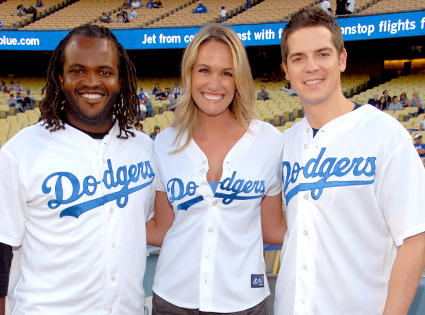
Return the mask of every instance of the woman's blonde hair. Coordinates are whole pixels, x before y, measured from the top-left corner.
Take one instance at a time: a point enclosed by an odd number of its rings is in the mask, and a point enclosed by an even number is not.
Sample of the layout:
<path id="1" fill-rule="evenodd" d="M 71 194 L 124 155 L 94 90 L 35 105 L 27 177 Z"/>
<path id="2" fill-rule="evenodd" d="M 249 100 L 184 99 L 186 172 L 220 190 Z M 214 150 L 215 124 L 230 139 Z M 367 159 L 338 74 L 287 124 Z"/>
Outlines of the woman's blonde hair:
<path id="1" fill-rule="evenodd" d="M 175 113 L 175 119 L 172 126 L 179 129 L 174 143 L 179 142 L 184 132 L 187 131 L 187 138 L 184 144 L 174 152 L 179 152 L 186 148 L 192 139 L 197 115 L 197 107 L 191 95 L 192 79 L 192 70 L 197 58 L 199 49 L 202 44 L 212 40 L 218 41 L 228 45 L 232 54 L 234 73 L 234 77 L 236 88 L 235 94 L 233 100 L 229 106 L 231 112 L 243 127 L 247 128 L 248 122 L 255 117 L 253 109 L 255 103 L 254 84 L 248 59 L 245 48 L 238 36 L 233 30 L 225 26 L 212 24 L 202 28 L 187 47 L 183 55 L 181 71 L 182 77 L 183 93 L 179 99 Z"/>

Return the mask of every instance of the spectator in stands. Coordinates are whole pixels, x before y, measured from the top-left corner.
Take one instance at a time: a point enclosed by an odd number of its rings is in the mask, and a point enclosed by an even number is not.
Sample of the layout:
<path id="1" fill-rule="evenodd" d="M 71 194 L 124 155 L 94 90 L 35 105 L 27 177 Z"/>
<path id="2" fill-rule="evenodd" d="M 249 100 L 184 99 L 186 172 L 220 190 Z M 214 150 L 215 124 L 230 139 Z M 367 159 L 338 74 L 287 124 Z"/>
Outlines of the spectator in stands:
<path id="1" fill-rule="evenodd" d="M 138 118 L 138 121 L 143 120 L 141 121 L 145 120 L 146 116 L 146 110 L 147 112 L 146 106 L 143 101 L 143 99 L 139 99 L 139 102 L 140 114 Z"/>
<path id="2" fill-rule="evenodd" d="M 265 72 L 261 80 L 261 82 L 263 82 L 267 83 L 269 80 L 269 78 L 267 72 Z"/>
<path id="3" fill-rule="evenodd" d="M 20 112 L 24 112 L 26 108 L 26 105 L 23 99 L 22 100 L 21 92 L 19 91 L 16 92 L 15 102 L 18 106 L 18 108 Z"/>
<path id="4" fill-rule="evenodd" d="M 23 86 L 21 85 L 19 81 L 16 81 L 15 90 L 18 91 L 23 91 L 25 90 Z"/>
<path id="5" fill-rule="evenodd" d="M 26 91 L 26 95 L 24 97 L 24 102 L 25 102 L 28 109 L 33 109 L 35 108 L 35 104 L 36 100 L 34 95 L 32 95 L 30 89 L 27 89 Z"/>
<path id="6" fill-rule="evenodd" d="M 400 95 L 400 102 L 399 100 L 400 104 L 404 107 L 407 107 L 409 104 L 409 99 L 407 97 L 405 92 L 402 92 Z"/>
<path id="7" fill-rule="evenodd" d="M 398 100 L 398 96 L 393 96 L 392 101 L 393 102 L 388 105 L 388 110 L 392 110 L 393 111 L 398 110 L 402 110 L 403 108 L 403 107 Z"/>
<path id="8" fill-rule="evenodd" d="M 155 140 L 156 136 L 160 133 L 160 127 L 157 125 L 155 125 L 154 128 L 154 132 L 151 133 L 150 136 L 152 140 Z"/>
<path id="9" fill-rule="evenodd" d="M 137 122 L 134 124 L 135 130 L 139 131 L 143 133 L 145 133 L 143 130 L 143 124 L 138 121 L 139 122 Z"/>
<path id="10" fill-rule="evenodd" d="M 117 16 L 117 21 L 116 19 L 115 23 L 124 23 L 123 19 L 123 15 L 122 13 L 118 13 Z"/>
<path id="11" fill-rule="evenodd" d="M 207 9 L 202 3 L 202 1 L 198 1 L 198 6 L 194 9 L 193 13 L 196 14 L 198 14 L 207 13 Z"/>
<path id="12" fill-rule="evenodd" d="M 322 2 L 320 6 L 322 7 L 320 8 L 329 14 L 329 15 L 333 14 L 333 10 L 332 10 L 330 2 L 327 0 L 321 0 Z"/>
<path id="13" fill-rule="evenodd" d="M 43 4 L 41 0 L 37 0 L 36 3 L 36 8 L 40 8 L 44 5 Z"/>
<path id="14" fill-rule="evenodd" d="M 10 93 L 9 98 L 7 101 L 7 105 L 10 107 L 15 107 L 16 103 L 15 99 L 13 94 L 11 94 Z"/>
<path id="15" fill-rule="evenodd" d="M 177 82 L 176 81 L 173 91 L 175 95 L 176 100 L 179 94 L 180 96 L 182 93 L 182 88 L 179 87 Z"/>
<path id="16" fill-rule="evenodd" d="M 152 9 L 154 6 L 153 0 L 148 0 L 147 5 L 146 3 L 146 8 Z"/>
<path id="17" fill-rule="evenodd" d="M 131 8 L 137 9 L 141 7 L 142 6 L 142 2 L 138 0 L 132 0 L 131 4 Z"/>
<path id="18" fill-rule="evenodd" d="M 160 90 L 159 85 L 160 84 L 156 83 L 154 88 L 152 92 L 153 96 L 154 95 L 156 94 L 158 89 Z"/>
<path id="19" fill-rule="evenodd" d="M 418 133 L 414 135 L 414 144 L 415 148 L 417 151 L 420 157 L 423 158 L 425 157 L 425 144 L 422 143 L 422 135 L 419 133 Z"/>
<path id="20" fill-rule="evenodd" d="M 419 95 L 417 91 L 414 91 L 412 97 L 409 102 L 409 107 L 418 107 L 418 114 L 420 114 L 424 112 L 424 103 L 423 98 L 422 98 L 417 95 Z"/>
<path id="21" fill-rule="evenodd" d="M 419 124 L 419 130 L 421 131 L 425 131 L 425 120 L 422 120 Z"/>
<path id="22" fill-rule="evenodd" d="M 273 70 L 270 77 L 270 81 L 273 82 L 279 82 L 283 80 L 278 76 L 276 74 Z"/>
<path id="23" fill-rule="evenodd" d="M 167 98 L 167 97 L 165 93 L 163 92 L 162 91 L 160 88 L 158 88 L 155 95 L 155 100 L 161 100 L 159 101 L 166 100 Z"/>
<path id="24" fill-rule="evenodd" d="M 15 86 L 13 81 L 10 81 L 10 84 L 8 88 L 9 91 L 15 91 L 16 90 L 16 86 Z"/>
<path id="25" fill-rule="evenodd" d="M 158 0 L 159 1 L 155 1 L 153 7 L 154 8 L 159 8 L 157 9 L 162 8 L 162 2 Z"/>
<path id="26" fill-rule="evenodd" d="M 143 96 L 143 104 L 145 105 L 146 109 L 146 117 L 154 117 L 154 111 L 153 106 L 150 100 L 145 96 Z"/>
<path id="27" fill-rule="evenodd" d="M 263 84 L 261 87 L 261 92 L 259 92 L 257 96 L 257 100 L 269 100 L 269 94 L 266 90 L 265 92 L 265 87 Z"/>
<path id="28" fill-rule="evenodd" d="M 22 4 L 21 4 L 17 6 L 16 16 L 24 16 L 26 15 L 26 11 L 23 6 Z"/>
<path id="29" fill-rule="evenodd" d="M 6 86 L 4 81 L 1 81 L 0 91 L 4 92 L 8 92 L 8 88 Z"/>
<path id="30" fill-rule="evenodd" d="M 347 12 L 345 13 L 349 14 L 353 14 L 354 13 L 355 1 L 356 0 L 348 0 L 347 3 Z"/>
<path id="31" fill-rule="evenodd" d="M 251 7 L 251 0 L 247 0 L 246 3 L 246 9 L 252 8 Z"/>
<path id="32" fill-rule="evenodd" d="M 376 107 L 378 107 L 379 103 L 379 94 L 380 93 L 376 92 L 373 94 L 373 98 L 372 98 L 368 100 L 368 104 L 372 105 Z"/>
<path id="33" fill-rule="evenodd" d="M 122 15 L 123 19 L 123 23 L 129 23 L 130 21 L 128 17 L 128 16 L 127 12 L 124 11 Z"/>
<path id="34" fill-rule="evenodd" d="M 388 90 L 384 90 L 383 93 L 383 94 L 386 99 L 387 104 L 390 104 L 392 102 L 392 98 L 393 97 L 389 96 Z"/>
<path id="35" fill-rule="evenodd" d="M 283 88 L 281 90 L 286 92 L 292 90 L 291 87 L 290 82 L 287 82 Z"/>
<path id="36" fill-rule="evenodd" d="M 133 9 L 135 8 L 131 7 L 128 16 L 130 20 L 132 19 L 136 19 L 138 15 L 137 16 L 137 12 Z"/>
<path id="37" fill-rule="evenodd" d="M 27 14 L 29 14 L 33 15 L 33 20 L 35 21 L 37 18 L 37 10 L 31 3 L 30 6 L 27 10 Z"/>
<path id="38" fill-rule="evenodd" d="M 221 22 L 223 22 L 227 21 L 227 9 L 226 11 L 224 5 L 223 7 L 222 5 L 220 14 L 221 18 Z"/>
<path id="39" fill-rule="evenodd" d="M 378 109 L 382 110 L 386 110 L 387 108 L 387 102 L 385 96 L 381 96 L 379 100 L 379 102 L 377 106 Z"/>
<path id="40" fill-rule="evenodd" d="M 110 17 L 104 12 L 103 11 L 101 18 L 100 17 L 100 22 L 104 23 L 108 23 L 109 25 L 110 21 Z"/>
<path id="41" fill-rule="evenodd" d="M 143 100 L 144 95 L 145 96 L 149 99 L 150 99 L 150 98 L 149 94 L 145 93 L 143 87 L 140 87 L 138 97 L 139 95 L 139 98 Z"/>
<path id="42" fill-rule="evenodd" d="M 336 10 L 335 14 L 338 15 L 342 15 L 346 14 L 347 8 L 347 0 L 336 0 Z"/>

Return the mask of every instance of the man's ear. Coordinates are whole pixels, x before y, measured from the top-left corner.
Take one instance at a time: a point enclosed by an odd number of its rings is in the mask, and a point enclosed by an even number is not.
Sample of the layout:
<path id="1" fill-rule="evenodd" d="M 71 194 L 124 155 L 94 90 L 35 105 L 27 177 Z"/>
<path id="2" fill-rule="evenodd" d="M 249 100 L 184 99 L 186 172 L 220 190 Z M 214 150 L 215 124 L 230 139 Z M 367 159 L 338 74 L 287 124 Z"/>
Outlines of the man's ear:
<path id="1" fill-rule="evenodd" d="M 347 56 L 347 52 L 345 48 L 344 48 L 339 57 L 339 68 L 341 72 L 344 72 L 346 68 Z"/>
<path id="2" fill-rule="evenodd" d="M 64 80 L 62 75 L 59 75 L 59 79 L 62 92 L 64 91 Z"/>
<path id="3" fill-rule="evenodd" d="M 288 73 L 287 66 L 283 61 L 282 64 L 285 72 L 285 76 L 286 80 L 290 81 L 289 75 Z"/>

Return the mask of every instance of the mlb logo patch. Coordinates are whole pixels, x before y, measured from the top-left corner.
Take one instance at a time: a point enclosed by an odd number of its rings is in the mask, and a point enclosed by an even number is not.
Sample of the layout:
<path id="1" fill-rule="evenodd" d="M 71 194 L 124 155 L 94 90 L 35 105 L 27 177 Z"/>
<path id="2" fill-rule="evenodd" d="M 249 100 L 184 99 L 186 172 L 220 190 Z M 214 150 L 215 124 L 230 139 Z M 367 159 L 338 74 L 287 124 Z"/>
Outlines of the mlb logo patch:
<path id="1" fill-rule="evenodd" d="M 264 275 L 262 274 L 252 274 L 251 277 L 251 287 L 254 288 L 260 288 L 264 287 Z"/>

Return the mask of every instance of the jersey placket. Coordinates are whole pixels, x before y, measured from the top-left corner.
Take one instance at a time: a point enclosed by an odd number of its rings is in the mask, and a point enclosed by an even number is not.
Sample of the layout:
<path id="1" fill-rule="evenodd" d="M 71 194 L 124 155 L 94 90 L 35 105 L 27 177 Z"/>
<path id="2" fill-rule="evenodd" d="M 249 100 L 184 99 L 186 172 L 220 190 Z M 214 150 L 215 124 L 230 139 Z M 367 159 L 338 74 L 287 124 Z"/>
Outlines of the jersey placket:
<path id="1" fill-rule="evenodd" d="M 116 201 L 111 201 L 103 205 L 103 215 L 105 216 L 104 237 L 105 242 L 104 246 L 106 255 L 105 259 L 106 277 L 107 303 L 108 313 L 115 314 L 119 314 L 119 282 L 120 284 L 119 271 L 120 243 L 122 232 L 121 212 L 117 205 Z M 112 131 L 99 143 L 98 158 L 103 170 L 101 176 L 101 180 L 103 180 L 103 173 L 109 169 L 108 162 L 108 158 L 105 152 L 109 141 L 113 141 L 111 138 Z M 115 161 L 111 161 L 113 168 L 112 167 L 114 178 L 116 174 Z M 106 190 L 103 184 L 102 186 L 103 190 L 103 196 L 112 192 L 111 190 Z M 121 189 L 118 185 L 115 191 Z"/>
<path id="2" fill-rule="evenodd" d="M 199 300 L 200 310 L 210 310 L 212 306 L 214 282 L 215 264 L 219 226 L 221 203 L 219 199 L 215 198 L 210 186 L 206 183 L 200 190 L 205 200 L 209 204 L 204 217 L 203 237 L 202 246 L 200 254 L 201 255 L 200 272 L 200 289 Z M 205 171 L 201 173 L 201 177 L 199 182 L 207 181 L 206 177 L 209 167 L 206 156 L 204 156 L 201 162 L 201 172 L 203 168 Z"/>
<path id="3" fill-rule="evenodd" d="M 314 301 L 315 290 L 317 283 L 316 270 L 317 248 L 318 244 L 317 233 L 315 226 L 315 218 L 318 214 L 314 205 L 314 201 L 309 190 L 303 191 L 300 189 L 297 200 L 298 205 L 297 220 L 297 242 L 296 287 L 294 310 L 296 314 L 313 314 L 314 308 L 311 301 Z M 305 129 L 302 136 L 302 165 L 303 169 L 299 175 L 299 181 L 298 185 L 309 183 L 316 181 L 317 179 L 311 177 L 306 179 L 303 175 L 304 167 L 309 160 L 317 157 L 318 152 L 317 147 L 317 139 L 312 139 L 312 131 L 309 125 L 305 123 Z"/>

